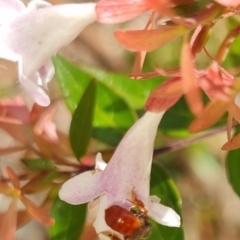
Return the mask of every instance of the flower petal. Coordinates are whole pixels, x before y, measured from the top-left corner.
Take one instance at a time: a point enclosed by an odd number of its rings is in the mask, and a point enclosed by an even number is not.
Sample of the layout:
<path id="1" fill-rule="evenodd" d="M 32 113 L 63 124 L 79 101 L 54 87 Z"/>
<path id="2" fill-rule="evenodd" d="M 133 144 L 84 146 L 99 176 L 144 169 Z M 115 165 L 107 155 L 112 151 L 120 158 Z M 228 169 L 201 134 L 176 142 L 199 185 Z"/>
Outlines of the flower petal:
<path id="1" fill-rule="evenodd" d="M 7 29 L 8 30 L 5 44 L 14 52 L 20 56 L 20 61 L 19 68 L 22 69 L 21 73 L 27 77 L 32 75 L 36 71 L 62 47 L 68 44 L 78 36 L 78 35 L 84 28 L 95 20 L 95 3 L 83 3 L 81 4 L 66 4 L 37 9 L 26 14 L 21 15 L 11 22 Z"/>
<path id="2" fill-rule="evenodd" d="M 158 125 L 165 111 L 158 113 L 146 112 L 144 116 L 135 123 L 126 134 L 118 146 L 106 168 L 103 173 L 104 177 L 103 184 L 111 196 L 113 201 L 124 201 L 132 199 L 132 193 L 133 189 L 138 198 L 146 205 L 148 201 L 149 191 L 150 171 L 154 142 Z"/>
<path id="3" fill-rule="evenodd" d="M 171 208 L 165 206 L 159 203 L 154 202 L 151 200 L 149 200 L 148 207 L 148 215 L 152 218 L 157 222 L 163 225 L 169 226 L 172 227 L 178 227 L 181 225 L 180 216 Z"/>
<path id="4" fill-rule="evenodd" d="M 94 199 L 104 193 L 104 190 L 101 183 L 101 179 L 103 172 L 87 171 L 70 179 L 63 184 L 59 192 L 59 195 L 60 199 L 74 205 L 86 203 Z"/>
<path id="5" fill-rule="evenodd" d="M 42 88 L 33 81 L 24 79 L 26 80 L 21 79 L 21 81 L 20 81 L 24 90 L 28 93 L 35 102 L 42 106 L 48 106 L 50 103 L 50 99 L 49 97 Z"/>
<path id="6" fill-rule="evenodd" d="M 39 85 L 43 86 L 43 88 L 47 89 L 47 85 L 53 77 L 53 76 L 55 72 L 55 70 L 53 64 L 51 60 L 49 60 L 49 61 L 40 68 L 39 67 L 38 73 L 39 77 L 38 82 Z"/>
<path id="7" fill-rule="evenodd" d="M 6 24 L 7 23 L 15 18 L 20 14 L 24 12 L 26 9 L 22 1 L 18 0 L 0 0 L 0 25 Z"/>

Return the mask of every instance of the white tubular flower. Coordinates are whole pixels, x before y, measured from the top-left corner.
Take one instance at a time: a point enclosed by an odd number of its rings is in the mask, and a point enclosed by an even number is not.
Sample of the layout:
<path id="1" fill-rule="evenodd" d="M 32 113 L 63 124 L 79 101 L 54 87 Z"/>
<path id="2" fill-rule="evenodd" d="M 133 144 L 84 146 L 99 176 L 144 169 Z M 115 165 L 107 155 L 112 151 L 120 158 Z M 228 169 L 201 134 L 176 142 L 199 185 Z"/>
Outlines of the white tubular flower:
<path id="1" fill-rule="evenodd" d="M 164 112 L 158 113 L 146 112 L 144 116 L 135 123 L 126 134 L 116 149 L 110 161 L 107 165 L 105 169 L 100 154 L 97 155 L 96 161 L 97 171 L 88 171 L 76 176 L 64 183 L 59 193 L 61 199 L 71 204 L 82 204 L 99 197 L 99 207 L 96 218 L 94 222 L 94 226 L 101 239 L 106 239 L 106 235 L 102 234 L 108 232 L 112 233 L 123 240 L 123 236 L 116 232 L 107 225 L 105 221 L 105 210 L 114 205 L 118 205 L 124 208 L 128 209 L 133 205 L 131 204 L 133 191 L 138 200 L 142 202 L 148 211 L 147 214 L 158 223 L 169 226 L 176 227 L 180 227 L 180 217 L 174 210 L 159 203 L 159 199 L 155 196 L 149 196 L 150 186 L 150 175 L 152 160 L 153 147 L 158 125 L 163 116 Z"/>
<path id="2" fill-rule="evenodd" d="M 19 81 L 28 94 L 40 105 L 45 106 L 49 105 L 50 100 L 44 89 L 47 89 L 47 84 L 51 79 L 54 73 L 53 65 L 50 58 L 57 53 L 62 47 L 67 45 L 77 37 L 82 30 L 96 19 L 95 12 L 95 3 L 65 4 L 53 6 L 45 1 L 37 0 L 33 0 L 26 8 L 20 0 L 0 0 L 0 58 L 7 59 L 13 61 L 18 62 Z"/>

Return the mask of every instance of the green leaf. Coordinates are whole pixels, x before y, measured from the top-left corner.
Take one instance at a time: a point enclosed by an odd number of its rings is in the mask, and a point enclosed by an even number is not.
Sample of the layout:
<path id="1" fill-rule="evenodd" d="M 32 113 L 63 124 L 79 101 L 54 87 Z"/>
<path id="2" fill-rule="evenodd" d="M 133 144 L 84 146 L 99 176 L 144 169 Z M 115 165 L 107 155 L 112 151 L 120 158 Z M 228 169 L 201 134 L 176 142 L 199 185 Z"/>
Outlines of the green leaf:
<path id="1" fill-rule="evenodd" d="M 172 208 L 173 209 L 180 215 L 181 215 L 181 199 L 176 187 L 173 181 L 167 174 L 158 164 L 154 163 L 153 162 L 151 174 L 150 189 L 150 195 L 154 195 L 158 196 L 161 200 L 162 204 Z M 178 228 L 164 226 L 159 224 L 154 221 L 150 221 L 152 222 L 152 230 L 148 239 L 149 240 L 183 240 L 184 238 L 184 234 L 183 229 L 182 227 Z"/>
<path id="2" fill-rule="evenodd" d="M 38 158 L 36 159 L 22 159 L 22 161 L 28 169 L 33 170 L 31 171 L 46 170 L 54 170 L 55 168 L 54 163 L 49 160 Z"/>
<path id="3" fill-rule="evenodd" d="M 87 206 L 87 204 L 75 205 L 71 205 L 65 202 L 60 200 L 59 197 L 57 197 L 52 207 L 52 217 L 56 220 L 55 225 L 53 225 L 50 229 L 50 240 L 78 240 L 83 230 L 85 222 Z"/>
<path id="4" fill-rule="evenodd" d="M 174 106 L 167 111 L 163 117 L 162 122 L 161 120 L 160 129 L 163 131 L 161 132 L 167 133 L 176 131 L 181 131 L 186 130 L 184 131 L 188 132 L 188 127 L 193 120 L 194 119 L 194 115 L 190 112 L 188 107 L 186 103 L 184 98 L 181 98 Z"/>
<path id="5" fill-rule="evenodd" d="M 70 142 L 74 153 L 77 159 L 79 159 L 86 153 L 89 142 L 91 137 L 92 131 L 92 123 L 93 119 L 95 102 L 96 92 L 96 83 L 93 79 L 89 84 L 81 98 L 79 103 L 73 115 L 70 127 L 69 138 L 70 136 Z"/>
<path id="6" fill-rule="evenodd" d="M 163 118 L 159 127 L 160 130 L 161 128 L 161 132 L 175 137 L 189 137 L 190 133 L 189 134 L 188 128 L 190 124 L 194 119 L 194 115 L 190 112 L 189 108 L 183 96 L 179 101 L 164 114 Z M 220 125 L 226 124 L 227 118 L 227 114 L 224 114 L 223 118 L 222 116 L 212 127 L 222 126 Z M 204 102 L 208 101 L 204 95 L 203 98 Z"/>
<path id="7" fill-rule="evenodd" d="M 233 189 L 240 198 L 240 149 L 236 149 L 238 150 L 233 150 L 228 153 L 226 161 L 226 168 L 228 179 Z"/>
<path id="8" fill-rule="evenodd" d="M 92 76 L 81 71 L 75 66 L 62 57 L 56 56 L 52 58 L 54 65 L 57 79 L 64 98 L 68 108 L 72 113 L 76 109 L 79 102 L 81 98 L 87 87 L 93 78 Z"/>
<path id="9" fill-rule="evenodd" d="M 66 103 L 71 112 L 75 110 L 89 83 L 94 78 L 97 82 L 97 93 L 94 118 L 93 124 L 94 126 L 93 136 L 98 139 L 112 145 L 116 145 L 120 140 L 128 128 L 135 122 L 136 116 L 136 112 L 132 110 L 128 103 L 121 95 L 122 89 L 118 89 L 113 84 L 107 84 L 115 78 L 108 79 L 108 75 L 101 75 L 101 77 L 107 78 L 104 82 L 99 80 L 100 74 L 95 75 L 91 73 L 86 73 L 63 58 L 59 56 L 53 58 L 57 77 L 63 95 L 66 99 Z M 116 79 L 115 82 L 120 79 Z"/>
<path id="10" fill-rule="evenodd" d="M 94 127 L 93 136 L 98 139 L 103 141 L 111 145 L 117 145 L 125 133 L 128 128 L 134 123 L 136 115 L 130 108 L 126 102 L 112 89 L 105 84 L 98 81 L 97 98 L 97 102 L 95 110 Z"/>
<path id="11" fill-rule="evenodd" d="M 161 77 L 143 80 L 134 80 L 123 74 L 107 72 L 103 71 L 99 69 L 82 66 L 81 69 L 85 72 L 90 74 L 100 82 L 106 86 L 114 92 L 121 98 L 133 109 L 142 109 L 149 94 L 154 89 L 163 81 Z"/>

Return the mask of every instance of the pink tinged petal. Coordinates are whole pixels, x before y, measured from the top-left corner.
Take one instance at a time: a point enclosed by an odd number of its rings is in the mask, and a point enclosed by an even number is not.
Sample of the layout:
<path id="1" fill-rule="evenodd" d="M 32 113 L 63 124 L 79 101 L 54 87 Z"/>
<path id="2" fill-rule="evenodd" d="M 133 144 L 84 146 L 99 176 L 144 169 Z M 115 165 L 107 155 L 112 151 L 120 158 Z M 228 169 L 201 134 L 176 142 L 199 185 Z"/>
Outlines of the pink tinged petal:
<path id="1" fill-rule="evenodd" d="M 68 4 L 60 5 L 34 10 L 26 14 L 20 16 L 13 21 L 11 23 L 8 28 L 7 36 L 5 44 L 15 53 L 19 55 L 19 71 L 23 76 L 28 77 L 44 65 L 49 58 L 57 53 L 59 49 L 68 44 L 78 36 L 78 35 L 86 26 L 95 21 L 95 3 L 83 3 L 81 4 Z"/>
<path id="2" fill-rule="evenodd" d="M 7 23 L 17 17 L 20 14 L 25 12 L 26 8 L 22 2 L 23 1 L 17 0 L 0 0 L 0 25 L 2 25 Z"/>
<path id="3" fill-rule="evenodd" d="M 130 20 L 133 18 L 150 9 L 150 6 L 147 0 L 130 0 L 132 1 L 126 0 L 102 0 L 97 3 L 96 8 L 97 18 L 98 22 L 103 23 L 111 24 L 116 23 L 118 23 Z"/>
<path id="4" fill-rule="evenodd" d="M 59 195 L 60 199 L 74 205 L 86 203 L 94 199 L 104 193 L 105 191 L 103 187 L 102 180 L 101 180 L 103 172 L 89 171 L 88 171 L 81 174 L 70 179 L 63 184 L 59 192 Z"/>
<path id="5" fill-rule="evenodd" d="M 32 81 L 28 80 L 21 80 L 21 83 L 23 88 L 31 97 L 35 102 L 42 106 L 48 106 L 50 103 L 50 99 L 49 97 L 43 89 L 38 85 Z"/>
<path id="6" fill-rule="evenodd" d="M 161 204 L 156 202 L 157 201 L 152 201 L 152 199 L 151 198 L 148 204 L 148 215 L 152 218 L 157 222 L 163 225 L 165 225 L 171 227 L 179 227 L 181 224 L 181 220 L 179 215 L 172 209 Z"/>
<path id="7" fill-rule="evenodd" d="M 38 84 L 42 86 L 44 87 L 42 88 L 48 89 L 47 86 L 47 85 L 53 77 L 53 76 L 55 72 L 55 70 L 53 64 L 51 60 L 49 60 L 49 61 L 40 68 L 39 67 L 38 73 L 39 77 L 38 80 Z"/>
<path id="8" fill-rule="evenodd" d="M 165 111 L 158 113 L 146 112 L 144 116 L 135 123 L 126 134 L 118 146 L 106 168 L 103 173 L 104 175 L 103 184 L 111 196 L 113 201 L 123 201 L 132 198 L 133 189 L 137 197 L 145 204 L 147 204 L 149 193 L 150 170 L 151 168 L 153 148 L 158 125 Z"/>

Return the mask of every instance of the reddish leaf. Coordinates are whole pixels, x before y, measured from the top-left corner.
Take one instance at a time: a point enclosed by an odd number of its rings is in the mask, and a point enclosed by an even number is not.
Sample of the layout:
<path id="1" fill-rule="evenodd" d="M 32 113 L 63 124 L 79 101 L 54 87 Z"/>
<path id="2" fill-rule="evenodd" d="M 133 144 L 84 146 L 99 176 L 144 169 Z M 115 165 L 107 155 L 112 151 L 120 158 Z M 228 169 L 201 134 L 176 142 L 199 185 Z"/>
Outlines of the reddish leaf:
<path id="1" fill-rule="evenodd" d="M 227 35 L 222 43 L 219 48 L 216 56 L 216 60 L 218 63 L 222 63 L 225 59 L 229 51 L 230 47 L 230 45 L 234 42 L 235 38 L 239 35 L 240 31 L 240 27 L 238 25 L 237 27 L 231 30 Z"/>
<path id="2" fill-rule="evenodd" d="M 29 194 L 38 192 L 43 191 L 50 188 L 52 185 L 52 183 L 48 183 L 44 182 L 44 178 L 46 174 L 45 172 L 39 172 L 38 175 L 37 175 L 28 182 L 21 188 L 21 192 L 24 194 Z"/>
<path id="3" fill-rule="evenodd" d="M 182 91 L 181 80 L 179 77 L 173 77 L 159 86 L 151 93 L 146 102 L 145 107 L 148 111 L 158 112 L 169 109 L 172 106 L 179 100 L 182 95 Z"/>
<path id="4" fill-rule="evenodd" d="M 224 9 L 225 8 L 218 4 L 215 4 L 209 3 L 209 5 L 207 6 L 193 18 L 196 21 L 197 25 L 202 24 L 200 23 L 204 24 L 205 22 L 205 24 L 215 20 L 215 19 L 219 17 L 224 10 Z"/>
<path id="5" fill-rule="evenodd" d="M 2 156 L 17 152 L 19 151 L 26 150 L 26 148 L 22 146 L 15 146 L 17 147 L 2 148 L 0 148 L 0 155 Z"/>
<path id="6" fill-rule="evenodd" d="M 176 6 L 176 1 L 172 0 L 148 0 L 152 10 L 158 12 L 160 16 L 163 16 L 167 18 L 167 19 L 171 19 L 171 21 L 177 25 L 183 25 L 181 26 L 191 27 L 195 25 L 196 25 L 196 21 L 192 18 L 184 18 L 176 14 L 175 9 L 174 11 L 173 6 Z M 184 1 L 181 1 L 180 5 L 183 4 Z"/>
<path id="7" fill-rule="evenodd" d="M 186 100 L 192 112 L 196 115 L 200 114 L 203 110 L 203 105 L 201 97 L 201 93 L 199 88 L 197 84 L 197 81 L 195 73 L 194 59 L 191 50 L 187 37 L 185 37 L 183 43 L 182 51 L 181 56 L 181 74 L 182 78 L 183 90 L 184 91 Z"/>
<path id="8" fill-rule="evenodd" d="M 162 27 L 158 29 L 146 30 L 119 30 L 114 32 L 114 35 L 121 45 L 127 49 L 133 51 L 151 51 L 157 48 L 161 47 L 166 44 L 183 34 L 187 31 L 187 29 L 181 26 L 162 26 Z"/>
<path id="9" fill-rule="evenodd" d="M 14 188 L 19 189 L 20 189 L 20 182 L 17 175 L 15 173 L 12 168 L 8 166 L 7 168 L 6 166 L 6 171 L 8 176 L 14 187 Z"/>
<path id="10" fill-rule="evenodd" d="M 141 51 L 143 52 L 137 52 L 134 64 L 133 69 L 132 75 L 138 76 L 141 72 L 144 62 L 147 52 L 145 51 Z M 155 15 L 155 13 L 153 12 L 150 17 L 146 26 L 145 29 L 146 30 L 152 29 L 154 19 Z"/>
<path id="11" fill-rule="evenodd" d="M 2 117 L 0 117 L 0 128 L 7 132 L 9 134 L 15 139 L 22 143 L 23 145 L 27 145 L 30 142 L 29 135 L 27 135 L 25 129 L 23 128 L 27 126 L 21 125 L 23 124 L 19 121 L 14 119 Z"/>
<path id="12" fill-rule="evenodd" d="M 39 117 L 43 112 L 45 108 L 46 107 L 41 106 L 36 103 L 32 106 L 32 108 L 30 114 L 30 118 L 31 124 L 33 124 L 37 121 Z"/>
<path id="13" fill-rule="evenodd" d="M 226 111 L 229 104 L 228 102 L 224 102 L 219 100 L 215 100 L 215 101 L 209 103 L 202 113 L 196 117 L 196 118 L 191 124 L 189 128 L 190 133 L 194 133 L 202 131 L 206 129 L 212 125 L 219 119 L 222 117 L 222 116 Z"/>
<path id="14" fill-rule="evenodd" d="M 1 100 L 0 103 L 0 109 L 4 109 L 7 111 L 7 115 L 8 117 L 12 117 L 21 121 L 21 122 L 26 124 L 29 123 L 29 111 L 24 101 L 19 97 L 17 97 L 13 99 L 9 99 Z"/>
<path id="15" fill-rule="evenodd" d="M 59 143 L 53 142 L 53 146 L 55 150 L 56 154 L 58 152 L 61 156 L 65 157 L 69 156 L 73 156 L 72 147 L 71 149 L 69 138 L 65 133 L 58 131 L 57 132 L 57 133 L 60 144 Z M 58 149 L 57 147 L 58 145 Z"/>
<path id="16" fill-rule="evenodd" d="M 26 207 L 27 210 L 32 217 L 38 221 L 48 226 L 54 225 L 55 221 L 46 211 L 38 206 L 33 202 L 22 195 L 21 198 L 21 199 L 23 203 Z"/>
<path id="17" fill-rule="evenodd" d="M 209 23 L 208 25 L 201 26 L 201 25 L 197 27 L 191 39 L 190 46 L 191 44 L 191 50 L 194 57 L 199 53 L 200 53 L 202 49 L 203 49 L 207 42 L 212 32 L 212 27 Z"/>
<path id="18" fill-rule="evenodd" d="M 239 122 L 237 123 L 240 123 L 240 109 L 232 100 L 229 105 L 228 111 L 229 109 L 229 111 L 233 117 L 235 119 Z"/>
<path id="19" fill-rule="evenodd" d="M 44 109 L 44 110 L 35 122 L 33 130 L 35 134 L 39 135 L 43 133 L 43 131 L 48 132 L 48 136 L 54 139 L 57 139 L 55 123 L 54 125 L 51 120 L 52 120 L 53 116 L 54 115 L 56 110 L 56 106 L 57 102 L 55 101 L 48 107 Z M 47 127 L 48 125 L 48 129 Z M 49 128 L 50 126 L 50 130 Z"/>
<path id="20" fill-rule="evenodd" d="M 3 240 L 14 240 L 15 238 L 16 229 L 17 217 L 17 199 L 13 199 L 6 213 L 5 212 L 3 216 L 1 216 L 0 235 L 0 239 Z"/>
<path id="21" fill-rule="evenodd" d="M 235 136 L 227 142 L 222 146 L 222 150 L 234 150 L 240 148 L 240 134 L 238 134 Z"/>
<path id="22" fill-rule="evenodd" d="M 18 211 L 17 223 L 17 227 L 19 228 L 25 225 L 32 220 L 32 218 L 29 213 L 25 210 L 20 210 L 22 211 Z"/>
<path id="23" fill-rule="evenodd" d="M 227 134 L 228 142 L 231 138 L 232 125 L 233 117 L 231 113 L 230 113 L 228 114 L 227 127 Z"/>
<path id="24" fill-rule="evenodd" d="M 4 182 L 0 180 L 0 193 L 4 194 L 8 194 L 11 190 L 12 192 L 12 187 L 9 186 Z"/>
<path id="25" fill-rule="evenodd" d="M 150 7 L 147 0 L 136 0 L 132 1 L 128 0 L 102 0 L 97 3 L 96 8 L 97 18 L 98 22 L 110 24 L 123 22 L 131 19 L 150 9 Z"/>

